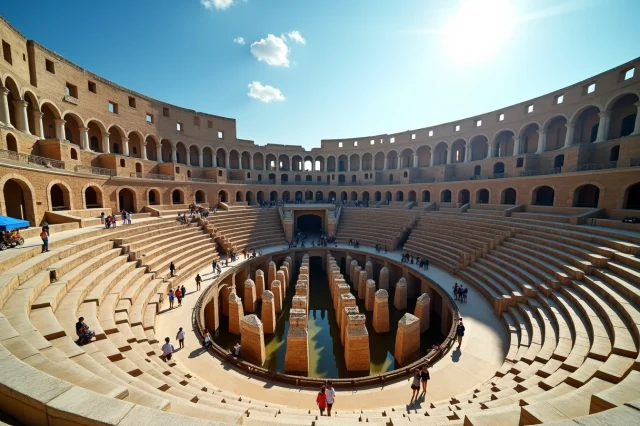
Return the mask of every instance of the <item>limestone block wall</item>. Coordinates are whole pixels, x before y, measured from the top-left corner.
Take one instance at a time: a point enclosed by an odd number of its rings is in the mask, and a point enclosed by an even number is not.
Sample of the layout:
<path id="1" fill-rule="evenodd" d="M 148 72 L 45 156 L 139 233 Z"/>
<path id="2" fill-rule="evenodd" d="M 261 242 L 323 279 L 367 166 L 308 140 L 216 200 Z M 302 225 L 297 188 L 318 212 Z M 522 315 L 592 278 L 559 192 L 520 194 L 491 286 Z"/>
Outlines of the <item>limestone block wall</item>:
<path id="1" fill-rule="evenodd" d="M 345 360 L 347 371 L 370 371 L 370 360 L 369 335 L 365 324 L 366 316 L 362 314 L 351 314 L 347 316 L 345 352 Z"/>
<path id="2" fill-rule="evenodd" d="M 261 366 L 263 365 L 266 358 L 266 352 L 265 347 L 263 326 L 259 318 L 256 315 L 252 314 L 243 317 L 241 321 L 241 357 L 254 364 Z"/>
<path id="3" fill-rule="evenodd" d="M 394 352 L 394 356 L 400 365 L 406 365 L 416 360 L 420 357 L 420 319 L 409 313 L 405 313 L 398 323 Z"/>
<path id="4" fill-rule="evenodd" d="M 233 334 L 240 335 L 241 333 L 241 321 L 244 316 L 244 313 L 242 301 L 234 292 L 229 295 L 229 332 Z"/>
<path id="5" fill-rule="evenodd" d="M 289 327 L 287 338 L 287 344 L 285 356 L 285 372 L 307 373 L 309 368 L 308 336 L 307 321 L 307 310 L 293 309 L 290 310 Z"/>
<path id="6" fill-rule="evenodd" d="M 379 289 L 375 294 L 372 323 L 374 330 L 378 333 L 385 333 L 390 331 L 389 323 L 389 315 L 388 292 L 383 289 Z"/>
<path id="7" fill-rule="evenodd" d="M 274 334 L 276 326 L 275 305 L 275 297 L 273 292 L 269 290 L 265 290 L 263 294 L 262 300 L 261 311 L 261 317 L 263 325 L 263 329 L 265 334 Z"/>

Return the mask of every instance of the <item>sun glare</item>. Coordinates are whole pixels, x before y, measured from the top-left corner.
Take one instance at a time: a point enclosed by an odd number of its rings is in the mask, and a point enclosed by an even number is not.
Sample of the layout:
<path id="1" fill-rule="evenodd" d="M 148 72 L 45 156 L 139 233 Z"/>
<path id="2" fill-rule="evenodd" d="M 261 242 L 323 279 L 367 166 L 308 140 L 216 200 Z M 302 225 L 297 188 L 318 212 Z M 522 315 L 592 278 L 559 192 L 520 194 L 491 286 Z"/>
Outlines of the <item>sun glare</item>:
<path id="1" fill-rule="evenodd" d="M 460 63 L 479 62 L 495 55 L 510 38 L 516 18 L 512 5 L 510 0 L 463 0 L 446 25 L 444 32 L 445 49 L 452 59 Z"/>

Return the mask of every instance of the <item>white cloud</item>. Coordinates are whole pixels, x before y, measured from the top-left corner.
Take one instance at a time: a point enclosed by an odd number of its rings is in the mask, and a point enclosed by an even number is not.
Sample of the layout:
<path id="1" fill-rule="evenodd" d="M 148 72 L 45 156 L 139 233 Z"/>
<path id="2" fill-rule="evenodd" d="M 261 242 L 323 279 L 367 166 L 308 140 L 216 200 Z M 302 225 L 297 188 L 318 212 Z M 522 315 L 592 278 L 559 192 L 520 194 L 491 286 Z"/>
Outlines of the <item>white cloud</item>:
<path id="1" fill-rule="evenodd" d="M 290 32 L 287 35 L 287 37 L 297 43 L 302 44 L 306 44 L 306 40 L 302 37 L 299 31 L 295 30 Z"/>
<path id="2" fill-rule="evenodd" d="M 254 81 L 248 85 L 249 89 L 248 96 L 251 98 L 256 99 L 262 102 L 268 103 L 274 101 L 284 101 L 285 97 L 280 90 L 269 85 L 264 85 L 258 81 Z"/>
<path id="3" fill-rule="evenodd" d="M 201 0 L 201 3 L 205 8 L 210 10 L 214 8 L 220 10 L 225 10 L 232 6 L 235 0 Z"/>
<path id="4" fill-rule="evenodd" d="M 263 61 L 272 66 L 280 66 L 289 67 L 289 57 L 290 49 L 286 44 L 284 38 L 278 37 L 270 33 L 267 37 L 255 42 L 251 44 L 251 52 L 259 61 Z"/>
<path id="5" fill-rule="evenodd" d="M 245 39 L 242 37 L 236 37 L 238 38 L 234 38 L 233 42 L 240 45 L 245 45 Z"/>

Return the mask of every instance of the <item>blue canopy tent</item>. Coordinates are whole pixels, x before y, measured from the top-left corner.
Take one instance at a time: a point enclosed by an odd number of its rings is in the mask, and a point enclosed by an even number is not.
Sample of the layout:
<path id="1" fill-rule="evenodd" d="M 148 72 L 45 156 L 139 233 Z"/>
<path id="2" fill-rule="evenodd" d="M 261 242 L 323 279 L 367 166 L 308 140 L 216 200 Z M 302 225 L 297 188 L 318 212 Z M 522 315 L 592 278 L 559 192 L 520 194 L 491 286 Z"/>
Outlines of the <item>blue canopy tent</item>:
<path id="1" fill-rule="evenodd" d="M 27 221 L 10 217 L 4 216 L 0 216 L 0 231 L 8 231 L 16 229 L 26 228 L 30 226 L 30 223 Z"/>

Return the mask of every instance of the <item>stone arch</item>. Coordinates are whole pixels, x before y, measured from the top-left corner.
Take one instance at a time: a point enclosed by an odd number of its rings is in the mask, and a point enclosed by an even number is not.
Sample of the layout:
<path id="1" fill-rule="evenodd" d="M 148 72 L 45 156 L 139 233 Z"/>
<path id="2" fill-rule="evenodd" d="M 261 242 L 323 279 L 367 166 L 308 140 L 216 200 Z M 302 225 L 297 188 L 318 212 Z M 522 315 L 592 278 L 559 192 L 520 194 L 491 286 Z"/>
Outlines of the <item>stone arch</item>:
<path id="1" fill-rule="evenodd" d="M 347 155 L 343 154 L 339 156 L 338 155 L 337 168 L 338 166 L 338 171 L 348 171 L 348 159 Z"/>
<path id="2" fill-rule="evenodd" d="M 475 202 L 479 204 L 489 204 L 490 200 L 490 192 L 487 188 L 483 188 L 478 190 L 477 189 L 475 196 Z"/>
<path id="3" fill-rule="evenodd" d="M 36 128 L 37 123 L 33 113 L 39 111 L 37 96 L 29 89 L 25 89 L 23 95 L 23 100 L 28 103 L 27 117 L 27 121 L 26 125 L 29 132 L 33 135 L 37 135 L 38 131 Z"/>
<path id="4" fill-rule="evenodd" d="M 421 199 L 422 197 L 422 202 L 430 202 L 431 200 L 431 195 L 429 190 L 424 190 L 423 189 Z"/>
<path id="5" fill-rule="evenodd" d="M 218 193 L 218 202 L 227 203 L 229 202 L 229 195 L 228 191 L 224 190 L 220 190 Z"/>
<path id="6" fill-rule="evenodd" d="M 423 145 L 419 147 L 418 147 L 417 151 L 418 159 L 418 167 L 429 167 L 431 163 L 431 147 L 428 145 Z"/>
<path id="7" fill-rule="evenodd" d="M 228 158 L 227 152 L 225 148 L 219 147 L 215 152 L 215 167 L 222 168 L 228 168 L 227 158 Z"/>
<path id="8" fill-rule="evenodd" d="M 395 193 L 394 201 L 401 202 L 405 201 L 404 200 L 404 195 L 403 191 L 399 190 Z"/>
<path id="9" fill-rule="evenodd" d="M 22 100 L 21 92 L 19 87 L 16 81 L 13 77 L 7 75 L 4 80 L 3 87 L 8 90 L 7 99 L 8 110 L 9 118 L 9 122 L 4 124 L 9 124 L 18 130 L 18 112 L 14 103 Z"/>
<path id="10" fill-rule="evenodd" d="M 126 186 L 124 187 L 119 187 L 116 192 L 117 211 L 124 210 L 128 212 L 138 212 L 137 199 L 137 191 L 131 187 Z"/>
<path id="11" fill-rule="evenodd" d="M 510 129 L 502 129 L 495 134 L 490 149 L 492 149 L 492 157 L 502 157 L 516 155 L 520 154 L 514 152 L 514 140 L 515 132 Z"/>
<path id="12" fill-rule="evenodd" d="M 349 160 L 349 171 L 359 171 L 361 167 L 360 158 L 359 154 L 354 153 L 350 155 Z"/>
<path id="13" fill-rule="evenodd" d="M 47 191 L 48 211 L 73 210 L 73 195 L 69 185 L 61 180 L 57 180 L 50 181 L 47 187 Z"/>
<path id="14" fill-rule="evenodd" d="M 623 189 L 623 199 L 622 208 L 625 209 L 636 210 L 640 210 L 640 182 L 635 182 L 637 183 L 630 184 Z"/>
<path id="15" fill-rule="evenodd" d="M 384 195 L 384 198 L 387 203 L 391 202 L 392 200 L 392 193 L 390 191 L 386 191 Z"/>
<path id="16" fill-rule="evenodd" d="M 377 152 L 373 157 L 373 169 L 376 170 L 384 170 L 385 153 L 381 152 Z"/>
<path id="17" fill-rule="evenodd" d="M 278 192 L 274 190 L 270 192 L 270 196 L 269 200 L 272 201 L 278 201 L 279 199 Z"/>
<path id="18" fill-rule="evenodd" d="M 399 164 L 400 168 L 407 168 L 414 167 L 413 161 L 414 159 L 414 152 L 412 148 L 405 148 L 400 152 L 399 159 Z"/>
<path id="19" fill-rule="evenodd" d="M 189 147 L 189 153 L 188 153 L 191 167 L 192 166 L 199 167 L 202 167 L 202 164 L 200 164 L 200 147 L 196 144 L 191 144 Z"/>
<path id="20" fill-rule="evenodd" d="M 291 157 L 291 170 L 299 172 L 304 170 L 304 166 L 302 156 L 301 156 L 297 154 Z"/>
<path id="21" fill-rule="evenodd" d="M 83 187 L 82 192 L 82 205 L 84 209 L 96 208 L 100 208 L 104 207 L 103 200 L 103 192 L 100 186 L 94 183 L 88 183 Z"/>
<path id="22" fill-rule="evenodd" d="M 599 203 L 600 195 L 600 190 L 599 186 L 592 183 L 586 183 L 588 184 L 583 184 L 574 189 L 573 194 L 572 207 L 580 207 L 597 208 Z"/>
<path id="23" fill-rule="evenodd" d="M 615 139 L 627 136 L 633 133 L 637 114 L 637 108 L 635 105 L 640 99 L 637 93 L 632 92 L 628 92 L 619 95 L 610 100 L 604 110 L 610 113 L 610 122 L 608 135 L 606 135 L 607 139 Z"/>
<path id="24" fill-rule="evenodd" d="M 184 204 L 186 203 L 184 190 L 180 188 L 175 188 L 171 190 L 171 204 Z"/>
<path id="25" fill-rule="evenodd" d="M 408 194 L 408 201 L 411 202 L 416 202 L 416 192 L 414 190 L 410 190 Z"/>
<path id="26" fill-rule="evenodd" d="M 107 130 L 103 123 L 99 119 L 91 118 L 86 121 L 85 127 L 88 128 L 89 148 L 91 151 L 98 152 L 106 152 L 105 150 L 106 148 L 103 143 L 104 139 L 107 134 Z"/>
<path id="27" fill-rule="evenodd" d="M 210 146 L 206 146 L 202 148 L 202 154 L 203 162 L 202 167 L 213 167 L 214 165 L 213 158 L 213 151 L 211 147 Z"/>
<path id="28" fill-rule="evenodd" d="M 599 115 L 602 110 L 601 106 L 592 104 L 579 108 L 569 119 L 569 125 L 574 126 L 574 134 L 572 144 L 587 143 L 594 142 L 596 139 L 599 126 Z"/>
<path id="29" fill-rule="evenodd" d="M 501 199 L 500 203 L 502 204 L 515 205 L 517 200 L 517 193 L 515 189 L 513 188 L 506 188 L 501 191 Z"/>
<path id="30" fill-rule="evenodd" d="M 10 173 L 0 177 L 0 214 L 15 218 L 29 221 L 31 226 L 37 226 L 36 213 L 35 188 L 27 178 L 15 173 Z"/>
<path id="31" fill-rule="evenodd" d="M 493 173 L 494 177 L 503 177 L 505 172 L 505 167 L 504 163 L 500 162 L 498 162 L 493 165 Z"/>
<path id="32" fill-rule="evenodd" d="M 246 170 L 247 170 L 251 169 L 250 164 L 251 166 L 251 156 L 249 152 L 247 151 L 243 151 L 241 155 L 240 161 L 241 169 Z"/>
<path id="33" fill-rule="evenodd" d="M 566 125 L 568 120 L 564 114 L 558 114 L 546 121 L 543 126 L 543 130 L 546 134 L 546 142 L 545 151 L 551 151 L 560 149 L 564 147 L 564 145 L 567 129 Z"/>
<path id="34" fill-rule="evenodd" d="M 482 134 L 481 135 L 477 135 L 471 138 L 469 143 L 470 155 L 470 160 L 473 161 L 482 160 L 488 157 L 489 149 L 489 141 L 486 135 Z"/>
<path id="35" fill-rule="evenodd" d="M 398 167 L 398 154 L 396 150 L 391 150 L 386 153 L 387 165 L 387 169 L 397 169 Z"/>
<path id="36" fill-rule="evenodd" d="M 362 170 L 364 171 L 368 171 L 373 170 L 373 155 L 370 153 L 366 153 L 362 155 Z"/>
<path id="37" fill-rule="evenodd" d="M 199 203 L 198 204 L 207 202 L 207 196 L 205 191 L 203 190 L 196 190 L 194 195 L 195 203 Z"/>
<path id="38" fill-rule="evenodd" d="M 303 171 L 307 172 L 311 172 L 314 171 L 314 159 L 313 157 L 309 155 L 305 155 L 303 158 Z"/>
<path id="39" fill-rule="evenodd" d="M 535 122 L 531 122 L 523 126 L 518 133 L 520 136 L 520 150 L 519 154 L 536 153 L 538 146 L 538 142 L 539 136 L 538 131 L 540 127 L 539 123 Z"/>
<path id="40" fill-rule="evenodd" d="M 467 189 L 463 189 L 458 192 L 457 201 L 459 203 L 463 205 L 466 204 L 470 203 L 470 191 Z"/>
<path id="41" fill-rule="evenodd" d="M 56 130 L 56 125 L 55 121 L 62 118 L 61 112 L 55 104 L 50 101 L 46 100 L 40 100 L 40 111 L 43 115 L 42 114 L 43 138 L 46 139 L 57 139 Z M 61 136 L 64 138 L 64 135 Z"/>
<path id="42" fill-rule="evenodd" d="M 108 128 L 109 138 L 110 152 L 117 154 L 124 154 L 123 138 L 124 140 L 126 133 L 119 125 L 113 124 Z"/>
<path id="43" fill-rule="evenodd" d="M 330 172 L 335 172 L 336 170 L 336 160 L 335 156 L 331 155 L 327 157 L 327 171 Z"/>
<path id="44" fill-rule="evenodd" d="M 541 186 L 534 187 L 531 192 L 532 193 L 531 202 L 532 205 L 547 206 L 553 206 L 555 202 L 555 196 L 556 190 L 552 186 L 546 185 L 539 185 Z"/>
<path id="45" fill-rule="evenodd" d="M 451 154 L 450 163 L 461 163 L 465 161 L 465 157 L 466 153 L 467 145 L 466 141 L 461 138 L 454 141 L 451 146 Z"/>
<path id="46" fill-rule="evenodd" d="M 257 152 L 253 154 L 253 166 L 254 170 L 265 170 L 265 161 L 264 154 L 261 152 Z"/>
<path id="47" fill-rule="evenodd" d="M 156 187 L 151 187 L 146 190 L 146 192 L 145 196 L 146 200 L 149 205 L 158 205 L 162 204 L 161 195 L 160 189 Z"/>
<path id="48" fill-rule="evenodd" d="M 186 165 L 187 163 L 187 157 L 188 153 L 187 148 L 184 142 L 180 141 L 178 141 L 175 146 L 176 154 L 176 163 Z"/>
<path id="49" fill-rule="evenodd" d="M 258 191 L 256 195 L 256 199 L 258 203 L 263 203 L 265 201 L 264 197 L 264 193 L 261 189 L 260 191 Z"/>
<path id="50" fill-rule="evenodd" d="M 235 202 L 244 202 L 245 200 L 245 195 L 242 191 L 238 190 L 235 194 Z"/>
<path id="51" fill-rule="evenodd" d="M 370 195 L 368 191 L 363 191 L 361 195 L 361 200 L 365 202 L 369 202 L 370 198 Z"/>
<path id="52" fill-rule="evenodd" d="M 7 131 L 5 141 L 6 139 L 6 148 L 7 150 L 12 152 L 19 153 L 19 147 L 16 136 L 13 132 L 8 132 Z"/>
<path id="53" fill-rule="evenodd" d="M 442 165 L 447 163 L 447 159 L 449 147 L 446 141 L 442 141 L 437 143 L 433 151 L 433 157 L 434 155 L 433 164 L 436 165 Z"/>
<path id="54" fill-rule="evenodd" d="M 445 203 L 450 203 L 452 199 L 452 195 L 451 190 L 447 189 L 445 189 L 441 191 L 440 198 L 440 202 Z"/>
<path id="55" fill-rule="evenodd" d="M 266 155 L 266 164 L 265 166 L 267 171 L 275 171 L 278 169 L 277 166 L 277 158 L 274 154 L 270 153 Z"/>
<path id="56" fill-rule="evenodd" d="M 144 139 L 143 135 L 139 131 L 135 130 L 130 132 L 128 136 L 129 152 L 129 156 L 135 158 L 143 158 L 143 150 L 145 149 L 144 142 L 143 144 Z"/>
<path id="57" fill-rule="evenodd" d="M 83 120 L 74 112 L 67 111 L 63 115 L 63 120 L 65 120 L 64 131 L 64 139 L 77 146 L 82 148 L 82 143 L 79 129 L 84 126 Z"/>
<path id="58" fill-rule="evenodd" d="M 325 167 L 326 163 L 324 156 L 320 155 L 319 155 L 315 157 L 313 167 L 314 165 L 314 171 L 325 171 Z"/>
<path id="59" fill-rule="evenodd" d="M 376 202 L 380 202 L 382 199 L 382 195 L 380 191 L 376 191 L 374 194 L 374 201 Z"/>
<path id="60" fill-rule="evenodd" d="M 291 170 L 291 166 L 290 165 L 291 161 L 288 155 L 284 154 L 280 154 L 278 157 L 278 166 L 280 170 L 287 171 Z"/>

